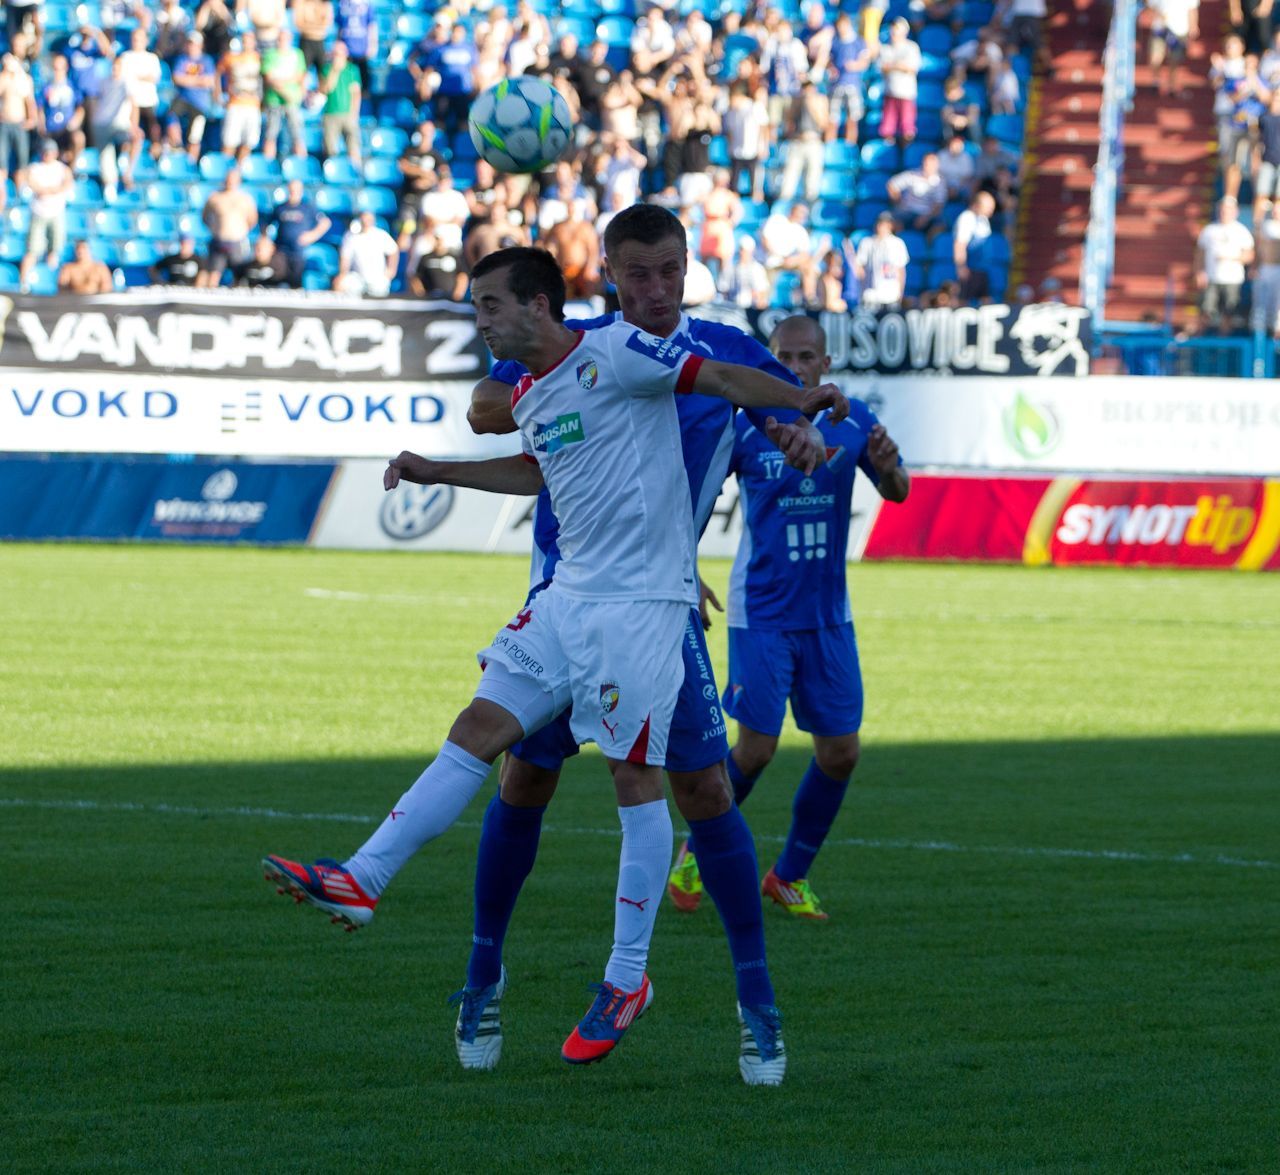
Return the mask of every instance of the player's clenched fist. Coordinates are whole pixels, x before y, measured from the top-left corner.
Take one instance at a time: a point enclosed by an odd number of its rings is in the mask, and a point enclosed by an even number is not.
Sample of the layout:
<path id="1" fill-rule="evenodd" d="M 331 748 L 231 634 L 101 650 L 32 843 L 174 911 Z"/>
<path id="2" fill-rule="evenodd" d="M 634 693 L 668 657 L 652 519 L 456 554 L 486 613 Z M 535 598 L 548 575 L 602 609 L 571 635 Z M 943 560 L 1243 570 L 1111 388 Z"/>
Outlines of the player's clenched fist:
<path id="1" fill-rule="evenodd" d="M 431 474 L 431 462 L 420 456 L 408 451 L 402 451 L 398 456 L 390 460 L 384 474 L 384 490 L 391 491 L 403 480 L 419 484 L 431 484 L 433 480 Z"/>
<path id="2" fill-rule="evenodd" d="M 801 410 L 810 417 L 825 408 L 830 408 L 830 419 L 833 424 L 843 421 L 849 415 L 849 402 L 847 397 L 835 383 L 824 383 L 815 387 L 803 389 Z"/>

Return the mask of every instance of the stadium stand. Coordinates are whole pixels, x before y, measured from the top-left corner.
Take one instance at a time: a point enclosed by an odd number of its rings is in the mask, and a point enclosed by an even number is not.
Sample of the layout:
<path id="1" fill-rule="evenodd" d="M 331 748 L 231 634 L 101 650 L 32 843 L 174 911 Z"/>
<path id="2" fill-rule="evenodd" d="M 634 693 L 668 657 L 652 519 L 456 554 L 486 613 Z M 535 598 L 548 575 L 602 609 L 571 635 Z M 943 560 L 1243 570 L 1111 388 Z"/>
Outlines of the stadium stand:
<path id="1" fill-rule="evenodd" d="M 693 21 L 688 0 L 667 12 L 625 0 L 524 0 L 513 8 L 434 5 L 413 0 L 337 0 L 323 60 L 342 37 L 365 77 L 359 114 L 361 162 L 322 149 L 324 63 L 305 72 L 298 151 L 270 158 L 262 145 L 223 150 L 228 99 L 250 91 L 259 98 L 261 78 L 237 61 L 243 35 L 251 30 L 247 6 L 238 6 L 223 56 L 214 61 L 215 32 L 176 51 L 148 5 L 123 3 L 93 8 L 46 0 L 6 47 L 31 83 L 40 128 L 29 133 L 32 156 L 44 136 L 54 137 L 75 178 L 66 204 L 64 261 L 82 236 L 113 270 L 116 287 L 148 283 L 155 260 L 175 252 L 183 235 L 207 249 L 206 204 L 236 165 L 259 214 L 258 232 L 278 232 L 273 216 L 289 180 L 299 178 L 331 227 L 309 250 L 303 287 L 324 289 L 338 271 L 338 249 L 355 216 L 369 210 L 405 251 L 393 291 L 404 291 L 418 257 L 410 255 L 417 221 L 425 217 L 465 268 L 474 228 L 504 207 L 511 235 L 540 240 L 556 220 L 582 211 L 601 225 L 618 200 L 653 198 L 681 213 L 714 277 L 721 262 L 702 235 L 707 168 L 726 168 L 743 154 L 740 120 L 730 112 L 730 91 L 741 89 L 765 110 L 765 201 L 752 201 L 750 169 L 737 173 L 737 204 L 725 211 L 735 238 L 754 237 L 775 210 L 790 140 L 814 138 L 821 142 L 821 175 L 808 224 L 817 253 L 853 251 L 889 204 L 886 182 L 945 144 L 949 81 L 959 85 L 979 117 L 963 148 L 976 162 L 973 183 L 990 188 L 998 201 L 990 238 L 1001 290 L 1008 283 L 1027 113 L 991 114 L 992 61 L 1006 57 L 1027 92 L 1039 33 L 1018 16 L 1036 4 L 971 0 L 931 4 L 891 0 L 874 49 L 888 42 L 894 21 L 907 20 L 919 57 L 915 137 L 879 138 L 888 80 L 856 39 L 861 13 L 855 0 L 820 8 L 820 20 L 794 0 L 766 9 L 724 0 Z M 462 123 L 469 91 L 522 70 L 544 76 L 571 92 L 580 132 L 571 157 L 574 198 L 549 198 L 549 178 L 495 177 L 478 162 Z M 29 168 L 6 173 L 0 289 L 40 292 L 56 288 L 56 268 L 24 260 L 33 192 Z M 957 276 L 945 242 L 967 199 L 964 191 L 947 200 L 940 238 L 902 231 L 910 256 L 902 305 L 929 305 L 935 290 Z M 822 283 L 821 306 L 840 310 L 859 301 L 863 280 L 849 264 L 840 283 Z M 173 78 L 213 71 L 219 82 L 198 111 Z M 778 270 L 768 300 L 784 308 L 803 305 L 794 272 Z M 151 141 L 132 127 L 151 84 L 163 133 Z M 628 139 L 648 160 L 635 182 L 608 146 L 618 137 Z M 693 129 L 668 94 L 677 84 L 713 114 Z M 805 77 L 830 101 L 809 110 L 795 98 Z M 125 156 L 118 184 L 103 169 L 108 144 Z M 463 201 L 438 193 L 436 177 L 447 164 Z M 797 53 L 778 53 L 784 25 L 794 28 Z M 112 57 L 124 61 L 124 91 L 112 86 Z M 127 51 L 136 28 L 146 30 L 147 53 Z M 198 147 L 190 147 L 193 115 L 207 125 Z M 416 142 L 423 117 L 434 121 L 432 142 Z M 53 63 L 61 55 L 68 63 L 68 82 L 59 85 Z M 369 22 L 377 28 L 377 48 L 364 63 Z M 448 52 L 453 25 L 462 25 L 461 50 Z M 194 0 L 181 1 L 189 26 L 195 17 Z M 189 143 L 172 127 L 181 114 Z M 260 62 L 274 50 L 259 44 Z M 79 146 L 71 126 L 88 136 Z"/>

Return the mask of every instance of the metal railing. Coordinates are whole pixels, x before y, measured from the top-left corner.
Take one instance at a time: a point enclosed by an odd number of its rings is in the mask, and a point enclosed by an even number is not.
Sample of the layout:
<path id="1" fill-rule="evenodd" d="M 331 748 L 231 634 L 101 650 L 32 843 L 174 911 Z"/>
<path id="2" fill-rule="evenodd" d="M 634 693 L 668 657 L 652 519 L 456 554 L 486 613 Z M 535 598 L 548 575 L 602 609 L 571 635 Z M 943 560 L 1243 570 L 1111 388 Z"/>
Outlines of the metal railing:
<path id="1" fill-rule="evenodd" d="M 1115 0 L 1113 18 L 1104 53 L 1103 99 L 1100 116 L 1100 142 L 1090 203 L 1090 217 L 1081 264 L 1081 303 L 1090 311 L 1096 331 L 1102 327 L 1105 311 L 1106 293 L 1114 268 L 1116 200 L 1124 164 L 1123 133 L 1125 115 L 1132 108 L 1138 10 L 1138 0 Z"/>

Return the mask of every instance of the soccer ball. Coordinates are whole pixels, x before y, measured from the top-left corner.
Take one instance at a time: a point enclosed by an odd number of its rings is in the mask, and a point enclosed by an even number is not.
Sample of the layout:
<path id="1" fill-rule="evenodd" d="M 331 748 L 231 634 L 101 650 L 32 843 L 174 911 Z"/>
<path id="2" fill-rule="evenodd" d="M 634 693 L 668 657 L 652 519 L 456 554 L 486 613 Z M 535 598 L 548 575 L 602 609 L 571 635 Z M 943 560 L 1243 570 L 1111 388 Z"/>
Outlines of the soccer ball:
<path id="1" fill-rule="evenodd" d="M 563 96 L 551 85 L 536 78 L 518 77 L 504 80 L 480 94 L 471 106 L 468 121 L 470 137 L 480 157 L 502 172 L 530 173 L 543 169 L 557 159 L 569 144 L 572 128 L 569 107 Z"/>

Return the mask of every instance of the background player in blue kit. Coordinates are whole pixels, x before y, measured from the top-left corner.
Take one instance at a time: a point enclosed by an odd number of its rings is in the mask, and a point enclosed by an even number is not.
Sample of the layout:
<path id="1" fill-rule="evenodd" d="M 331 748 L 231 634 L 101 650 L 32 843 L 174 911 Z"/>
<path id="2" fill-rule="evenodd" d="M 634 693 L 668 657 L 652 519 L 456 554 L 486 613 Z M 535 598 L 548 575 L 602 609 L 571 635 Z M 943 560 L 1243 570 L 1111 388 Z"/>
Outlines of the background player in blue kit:
<path id="1" fill-rule="evenodd" d="M 835 425 L 822 415 L 815 422 L 827 441 L 828 460 L 810 475 L 784 466 L 773 447 L 746 419 L 738 418 L 731 467 L 738 477 L 745 530 L 731 574 L 728 602 L 729 671 L 723 709 L 739 723 L 738 739 L 727 762 L 737 802 L 741 805 L 775 754 L 788 700 L 798 727 L 812 735 L 814 755 L 795 795 L 791 828 L 782 853 L 763 881 L 762 892 L 797 917 L 826 919 L 806 878 L 837 814 L 858 759 L 863 693 L 846 579 L 846 553 L 855 471 L 862 469 L 886 501 L 902 502 L 909 493 L 909 476 L 900 459 L 898 448 L 866 404 L 852 399 L 849 418 Z M 803 382 L 813 382 L 830 368 L 825 336 L 816 319 L 796 315 L 781 322 L 770 337 L 770 350 Z"/>
<path id="2" fill-rule="evenodd" d="M 742 1020 L 740 1072 L 749 1084 L 777 1084 L 785 1067 L 778 1014 L 766 962 L 754 842 L 735 804 L 723 765 L 729 744 L 698 614 L 693 610 L 685 635 L 685 681 L 673 719 L 666 763 L 674 797 L 704 863 L 703 878 L 725 926 L 734 965 Z M 470 1068 L 499 1031 L 498 1006 L 504 937 L 521 888 L 535 861 L 543 813 L 555 790 L 563 761 L 579 749 L 566 724 L 557 722 L 515 746 L 503 766 L 500 792 L 486 811 L 477 858 L 476 907 L 473 947 L 456 1031 L 459 1059 Z M 605 233 L 606 260 L 626 321 L 706 356 L 751 365 L 795 382 L 764 347 L 735 328 L 688 318 L 681 313 L 687 252 L 684 228 L 676 217 L 653 205 L 636 205 L 614 216 Z M 733 411 L 702 396 L 684 396 L 677 403 L 696 534 L 705 527 L 725 477 L 733 441 Z M 469 418 L 476 431 L 510 431 L 509 384 L 522 371 L 499 364 L 492 379 L 478 384 Z M 777 457 L 812 471 L 825 456 L 825 442 L 811 425 L 779 412 L 770 414 L 791 422 L 782 430 L 768 430 L 782 447 Z M 552 578 L 557 559 L 555 518 L 543 497 L 535 515 L 535 584 Z M 573 325 L 590 327 L 614 320 L 607 317 Z M 755 415 L 756 426 L 767 425 L 764 412 Z"/>

